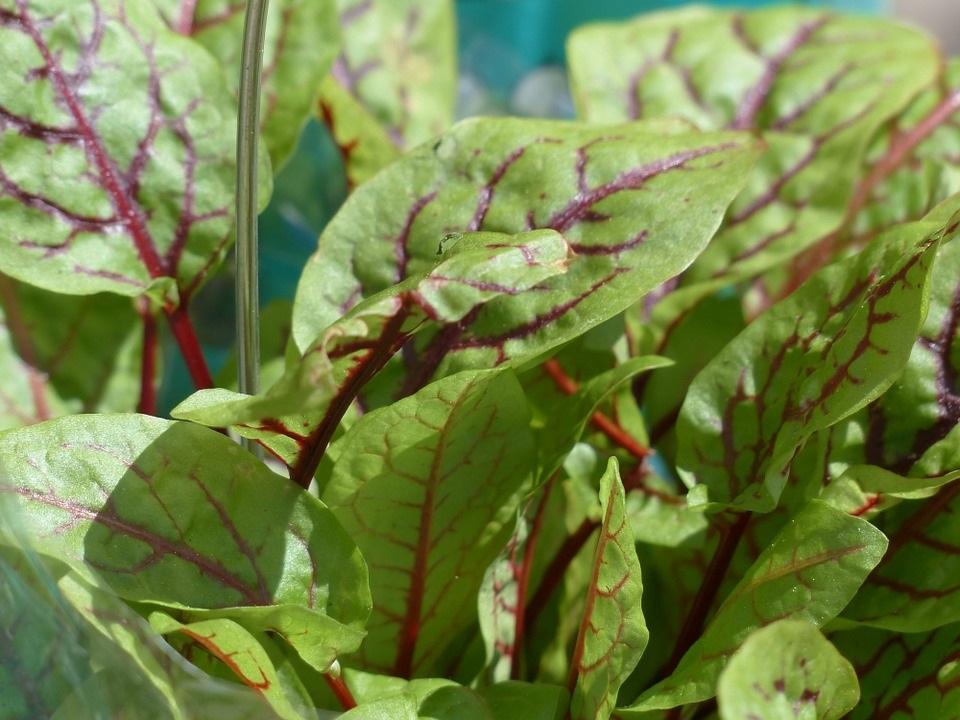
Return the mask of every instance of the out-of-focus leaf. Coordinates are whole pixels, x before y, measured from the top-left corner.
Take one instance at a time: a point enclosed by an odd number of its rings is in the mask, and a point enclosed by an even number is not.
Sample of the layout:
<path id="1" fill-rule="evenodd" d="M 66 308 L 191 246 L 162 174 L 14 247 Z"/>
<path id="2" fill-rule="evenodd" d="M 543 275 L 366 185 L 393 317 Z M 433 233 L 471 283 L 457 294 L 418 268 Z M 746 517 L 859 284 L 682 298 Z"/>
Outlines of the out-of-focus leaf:
<path id="1" fill-rule="evenodd" d="M 643 694 L 634 705 L 617 712 L 626 717 L 636 717 L 635 713 L 669 708 L 710 699 L 714 694 L 717 679 L 729 659 L 752 632 L 776 620 L 791 619 L 808 621 L 819 627 L 837 615 L 848 603 L 869 573 L 878 563 L 886 548 L 886 540 L 881 532 L 865 521 L 848 515 L 817 499 L 791 519 L 721 605 L 704 633 L 685 655 L 672 675 Z"/>
<path id="2" fill-rule="evenodd" d="M 951 625 L 931 633 L 919 634 L 898 634 L 866 628 L 836 634 L 833 639 L 837 646 L 853 664 L 859 677 L 862 701 L 848 716 L 851 720 L 908 720 L 912 718 L 929 718 L 933 720 L 952 720 L 960 709 L 960 687 L 956 675 L 957 662 L 960 658 L 960 625 Z"/>
<path id="3" fill-rule="evenodd" d="M 277 170 L 293 150 L 302 128 L 312 111 L 323 78 L 331 67 L 339 46 L 339 34 L 334 0 L 275 0 L 269 4 L 264 44 L 263 69 L 261 77 L 262 97 L 261 125 L 264 141 Z M 213 54 L 223 66 L 230 90 L 236 95 L 239 87 L 244 18 L 247 3 L 243 0 L 201 0 L 194 2 L 169 2 L 154 0 L 173 30 L 193 38 Z"/>
<path id="4" fill-rule="evenodd" d="M 291 362 L 286 373 L 264 394 L 252 397 L 219 389 L 200 391 L 173 410 L 173 416 L 213 427 L 230 426 L 243 436 L 258 440 L 291 467 L 295 478 L 304 479 L 302 470 L 325 448 L 343 413 L 344 403 L 351 403 L 365 382 L 389 360 L 407 338 L 431 323 L 456 323 L 498 296 L 513 295 L 532 289 L 550 277 L 567 271 L 569 246 L 557 232 L 539 231 L 511 236 L 483 233 L 448 238 L 449 251 L 428 274 L 411 278 L 359 304 L 325 330 L 321 338 L 310 347 L 299 362 Z"/>
<path id="5" fill-rule="evenodd" d="M 925 312 L 929 288 L 928 278 L 945 228 L 939 221 L 900 225 L 861 254 L 822 269 L 799 290 L 752 323 L 696 377 L 686 397 L 678 423 L 679 463 L 696 501 L 769 512 L 778 500 L 792 459 L 803 442 L 814 432 L 831 426 L 870 402 L 886 389 L 907 362 Z"/>
<path id="6" fill-rule="evenodd" d="M 0 213 L 5 227 L 0 249 L 0 269 L 13 277 L 59 293 L 88 294 L 105 291 L 134 297 L 149 291 L 169 308 L 187 300 L 224 256 L 230 240 L 235 169 L 235 102 L 224 86 L 222 70 L 206 52 L 168 29 L 151 3 L 116 0 L 60 0 L 38 3 L 21 0 L 0 1 L 0 110 Z"/>
<path id="7" fill-rule="evenodd" d="M 366 567 L 357 548 L 322 503 L 275 475 L 224 436 L 202 427 L 141 416 L 104 415 L 63 418 L 0 436 L 0 453 L 7 476 L 0 486 L 0 495 L 15 500 L 26 532 L 36 540 L 38 550 L 65 561 L 82 574 L 94 570 L 121 598 L 185 609 L 194 616 L 232 617 L 252 631 L 275 629 L 310 663 L 324 670 L 341 653 L 353 651 L 359 644 L 370 604 Z"/>
<path id="8" fill-rule="evenodd" d="M 603 516 L 594 559 L 591 580 L 587 590 L 585 607 L 573 653 L 571 672 L 572 699 L 570 716 L 575 720 L 607 720 L 615 708 L 620 687 L 636 666 L 648 642 L 649 634 L 641 606 L 643 589 L 640 566 L 625 506 L 625 496 L 616 459 L 611 459 L 599 486 Z"/>
<path id="9" fill-rule="evenodd" d="M 138 398 L 140 377 L 139 358 L 141 341 L 136 314 L 129 300 L 105 294 L 79 298 L 55 294 L 0 276 L 0 429 L 20 427 L 61 415 L 96 411 L 111 412 L 135 410 Z"/>
<path id="10" fill-rule="evenodd" d="M 475 617 L 475 600 L 484 572 L 509 535 L 522 492 L 531 477 L 534 459 L 528 412 L 521 387 L 509 371 L 464 372 L 431 385 L 411 397 L 363 416 L 343 437 L 331 479 L 322 497 L 358 544 L 371 568 L 374 607 L 367 637 L 358 655 L 363 667 L 378 671 L 385 669 L 401 677 L 427 674 L 448 642 Z"/>
<path id="11" fill-rule="evenodd" d="M 742 720 L 746 718 L 762 718 L 766 720 L 839 720 L 857 705 L 860 696 L 857 675 L 852 666 L 812 624 L 801 621 L 783 620 L 758 630 L 749 637 L 730 660 L 720 677 L 717 692 L 721 718 L 725 720 Z"/>
<path id="12" fill-rule="evenodd" d="M 440 134 L 452 123 L 456 90 L 456 69 L 455 15 L 452 0 L 337 0 L 343 44 L 332 74 L 337 83 L 354 101 L 348 114 L 342 117 L 336 112 L 345 105 L 333 102 L 333 128 L 346 121 L 354 125 L 360 146 L 371 140 L 381 146 L 384 133 L 396 148 L 407 149 Z M 322 101 L 328 101 L 331 88 L 325 83 Z M 347 159 L 348 176 L 351 172 L 352 157 Z M 390 155 L 379 157 L 379 162 L 389 162 Z"/>
<path id="13" fill-rule="evenodd" d="M 745 12 L 699 9 L 659 13 L 623 23 L 586 26 L 571 37 L 568 53 L 580 117 L 604 123 L 678 115 L 706 130 L 729 128 L 758 130 L 768 147 L 747 187 L 733 205 L 722 230 L 687 275 L 689 281 L 703 281 L 717 275 L 742 278 L 775 266 L 842 226 L 862 172 L 861 161 L 872 138 L 888 120 L 899 114 L 916 94 L 930 86 L 939 73 L 940 59 L 934 42 L 916 30 L 878 18 L 836 15 L 815 8 L 787 7 Z"/>
<path id="14" fill-rule="evenodd" d="M 483 230 L 512 233 L 538 228 L 553 229 L 564 235 L 575 254 L 568 271 L 524 293 L 500 297 L 459 323 L 444 327 L 419 349 L 411 386 L 423 385 L 440 368 L 442 372 L 532 358 L 613 317 L 656 286 L 683 270 L 704 247 L 757 155 L 753 141 L 740 134 L 662 134 L 657 126 L 634 125 L 600 129 L 579 124 L 511 119 L 485 119 L 462 122 L 430 146 L 422 146 L 382 172 L 352 195 L 321 237 L 318 252 L 310 261 L 299 286 L 294 315 L 294 337 L 301 350 L 309 346 L 322 330 L 356 302 L 433 266 L 439 241 L 452 230 Z"/>

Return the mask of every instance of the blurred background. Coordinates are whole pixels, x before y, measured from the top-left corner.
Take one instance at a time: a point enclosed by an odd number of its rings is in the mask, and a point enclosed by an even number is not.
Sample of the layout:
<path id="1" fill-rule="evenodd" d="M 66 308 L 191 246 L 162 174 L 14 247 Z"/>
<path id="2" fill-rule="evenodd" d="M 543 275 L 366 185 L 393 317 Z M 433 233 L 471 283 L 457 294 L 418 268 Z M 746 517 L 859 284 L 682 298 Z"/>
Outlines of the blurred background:
<path id="1" fill-rule="evenodd" d="M 625 19 L 645 12 L 694 4 L 683 0 L 456 0 L 459 53 L 458 117 L 503 114 L 539 117 L 573 117 L 573 110 L 564 67 L 564 45 L 570 30 L 586 22 Z M 261 302 L 265 306 L 291 300 L 304 264 L 316 248 L 318 235 L 348 194 L 340 152 L 323 126 L 313 120 L 307 127 L 296 152 L 276 179 L 272 203 L 261 218 Z M 793 4 L 827 7 L 841 11 L 891 15 L 922 26 L 938 37 L 948 56 L 960 54 L 960 0 L 793 0 Z M 216 278 L 200 295 L 192 308 L 212 368 L 222 367 L 230 352 L 234 336 L 232 279 L 227 271 Z M 189 395 L 192 387 L 175 347 L 168 343 L 165 354 L 162 410 L 168 410 L 178 399 Z M 714 0 L 714 6 L 757 7 L 778 3 L 761 0 Z"/>

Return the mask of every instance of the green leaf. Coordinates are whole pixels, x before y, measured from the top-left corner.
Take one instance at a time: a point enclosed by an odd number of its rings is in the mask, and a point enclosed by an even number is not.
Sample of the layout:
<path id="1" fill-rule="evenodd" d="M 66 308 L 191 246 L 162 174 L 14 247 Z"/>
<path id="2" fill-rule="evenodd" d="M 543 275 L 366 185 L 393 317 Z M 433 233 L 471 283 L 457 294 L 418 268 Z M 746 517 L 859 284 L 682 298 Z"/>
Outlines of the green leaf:
<path id="1" fill-rule="evenodd" d="M 288 720 L 302 720 L 316 714 L 305 707 L 297 707 L 286 693 L 277 670 L 267 651 L 256 637 L 231 619 L 214 619 L 184 624 L 163 613 L 155 612 L 149 616 L 150 625 L 158 632 L 165 636 L 178 635 L 186 639 L 186 643 L 174 640 L 172 644 L 181 646 L 181 654 L 185 651 L 192 653 L 192 646 L 207 653 L 225 666 L 237 680 L 263 698 L 281 719 Z"/>
<path id="2" fill-rule="evenodd" d="M 844 613 L 845 617 L 865 624 L 906 632 L 922 632 L 960 620 L 960 586 L 956 580 L 960 567 L 960 529 L 953 518 L 960 505 L 960 482 L 953 481 L 928 501 L 902 503 L 884 514 L 884 529 L 891 539 L 890 549 L 879 567 L 868 579 L 864 587 Z"/>
<path id="3" fill-rule="evenodd" d="M 43 3 L 20 0 L 1 0 L 0 11 L 0 106 L 4 119 L 0 137 L 0 210 L 6 233 L 0 245 L 0 269 L 8 275 L 55 292 L 81 295 L 105 291 L 135 297 L 149 290 L 169 308 L 190 297 L 224 256 L 230 240 L 235 172 L 235 102 L 223 86 L 222 69 L 203 49 L 169 31 L 150 3 L 121 0 L 51 0 Z"/>
<path id="4" fill-rule="evenodd" d="M 886 540 L 881 532 L 865 521 L 848 515 L 818 500 L 814 500 L 792 518 L 722 603 L 704 633 L 685 655 L 672 675 L 643 694 L 633 706 L 617 712 L 626 717 L 644 711 L 665 709 L 706 700 L 713 696 L 717 680 L 729 659 L 754 631 L 776 620 L 791 619 L 807 621 L 819 627 L 837 615 L 848 603 L 869 573 L 879 562 L 886 548 Z"/>
<path id="5" fill-rule="evenodd" d="M 679 116 L 706 130 L 729 128 L 758 130 L 768 147 L 745 189 L 733 205 L 722 230 L 687 275 L 688 281 L 706 281 L 715 276 L 748 277 L 782 262 L 842 226 L 862 170 L 861 161 L 873 136 L 938 76 L 941 60 L 934 42 L 914 29 L 874 17 L 834 15 L 815 8 L 785 7 L 743 12 L 699 8 L 644 16 L 624 23 L 590 25 L 574 33 L 569 42 L 568 57 L 580 118 L 604 122 Z"/>
<path id="6" fill-rule="evenodd" d="M 866 629 L 838 633 L 834 637 L 835 644 L 850 660 L 858 673 L 862 696 L 860 704 L 849 715 L 850 720 L 907 720 L 911 718 L 929 718 L 933 720 L 950 720 L 957 717 L 960 700 L 960 685 L 956 681 L 957 661 L 960 657 L 960 626 L 952 625 L 928 634 L 896 634 L 880 630 Z"/>
<path id="7" fill-rule="evenodd" d="M 137 317 L 130 300 L 106 294 L 80 298 L 55 294 L 0 276 L 0 429 L 21 427 L 61 415 L 98 411 L 134 411 L 139 395 L 141 334 Z"/>
<path id="8" fill-rule="evenodd" d="M 344 47 L 334 66 L 333 76 L 341 87 L 355 99 L 355 115 L 367 114 L 381 126 L 396 147 L 404 149 L 417 145 L 443 132 L 453 121 L 457 79 L 456 70 L 455 14 L 452 0 L 337 0 Z"/>
<path id="9" fill-rule="evenodd" d="M 218 433 L 197 426 L 141 416 L 103 415 L 63 418 L 0 436 L 0 456 L 8 479 L 0 482 L 0 495 L 16 500 L 27 534 L 36 538 L 37 550 L 63 560 L 82 573 L 94 571 L 124 599 L 192 610 L 197 615 L 232 618 L 254 631 L 274 628 L 308 660 L 323 670 L 340 654 L 358 647 L 370 604 L 366 568 L 358 550 L 322 503 L 270 472 L 256 459 Z"/>
<path id="10" fill-rule="evenodd" d="M 872 465 L 904 478 L 901 485 L 904 490 L 913 490 L 923 486 L 934 487 L 960 474 L 960 435 L 956 432 L 960 417 L 960 282 L 960 243 L 951 238 L 942 244 L 932 269 L 929 309 L 906 366 L 894 385 L 883 395 L 862 411 L 834 429 L 831 435 L 831 474 L 835 477 L 848 470 L 848 465 Z M 951 210 L 957 207 L 956 197 L 944 205 L 944 209 Z M 888 483 L 884 491 L 897 492 L 896 483 Z"/>
<path id="11" fill-rule="evenodd" d="M 603 516 L 582 618 L 571 665 L 571 684 L 573 691 L 570 717 L 574 720 L 607 720 L 615 708 L 620 687 L 638 663 L 648 642 L 649 635 L 641 606 L 643 589 L 640 566 L 625 508 L 625 495 L 616 459 L 611 458 L 600 485 L 600 494 Z"/>
<path id="12" fill-rule="evenodd" d="M 857 705 L 859 698 L 859 687 L 856 673 L 850 664 L 812 624 L 801 621 L 783 620 L 772 624 L 753 633 L 732 658 L 720 677 L 717 693 L 721 719 L 732 720 L 757 717 L 766 720 L 839 720 Z"/>
<path id="13" fill-rule="evenodd" d="M 344 165 L 348 189 L 352 189 L 371 178 L 380 170 L 400 157 L 401 151 L 394 143 L 386 129 L 334 76 L 330 75 L 322 83 L 318 105 L 321 119 L 331 133 Z"/>
<path id="14" fill-rule="evenodd" d="M 523 392 L 512 373 L 498 370 L 460 373 L 433 384 L 413 396 L 363 416 L 342 439 L 338 457 L 323 499 L 360 547 L 370 567 L 374 607 L 367 638 L 357 657 L 362 667 L 406 677 L 428 673 L 445 646 L 475 618 L 475 599 L 485 571 L 509 535 L 518 505 L 533 470 L 534 448 L 528 425 L 529 417 Z"/>
<path id="15" fill-rule="evenodd" d="M 920 222 L 897 227 L 862 253 L 821 270 L 792 295 L 756 320 L 711 361 L 692 383 L 678 420 L 679 465 L 691 489 L 691 500 L 769 512 L 777 503 L 793 456 L 807 438 L 858 410 L 886 390 L 907 362 L 925 312 L 929 288 L 928 279 L 944 228 L 939 222 Z"/>
<path id="16" fill-rule="evenodd" d="M 569 248 L 561 236 L 552 231 L 537 231 L 511 236 L 487 233 L 448 236 L 446 250 L 439 263 L 425 275 L 413 277 L 359 304 L 325 330 L 299 362 L 290 362 L 286 373 L 264 394 L 251 397 L 219 389 L 200 391 L 174 409 L 173 416 L 213 427 L 231 427 L 243 436 L 258 440 L 290 466 L 295 477 L 300 477 L 301 467 L 323 450 L 342 416 L 345 404 L 351 403 L 366 381 L 388 361 L 408 337 L 433 322 L 455 323 L 494 298 L 525 292 L 551 277 L 566 271 Z"/>
<path id="17" fill-rule="evenodd" d="M 407 694 L 402 694 L 373 701 L 369 703 L 365 703 L 341 715 L 341 720 L 419 720 L 416 698 Z"/>
<path id="18" fill-rule="evenodd" d="M 332 65 L 339 46 L 339 34 L 334 0 L 274 0 L 269 4 L 263 56 L 261 129 L 275 170 L 281 166 L 293 150 L 304 125 L 312 113 L 322 80 Z M 180 8 L 166 15 L 173 30 L 192 37 L 214 55 L 224 66 L 230 91 L 236 96 L 239 89 L 241 55 L 246 2 L 229 0 L 198 0 L 193 17 L 182 18 Z M 190 3 L 177 3 L 187 9 Z"/>
<path id="19" fill-rule="evenodd" d="M 430 146 L 422 146 L 389 167 L 353 194 L 321 236 L 318 253 L 309 261 L 298 291 L 294 315 L 294 338 L 301 350 L 307 347 L 345 308 L 433 265 L 439 240 L 453 230 L 483 230 L 514 233 L 534 228 L 551 228 L 564 235 L 575 254 L 567 271 L 522 294 L 500 297 L 457 324 L 446 326 L 419 349 L 419 358 L 409 376 L 413 388 L 425 383 L 440 366 L 442 372 L 533 358 L 616 315 L 659 284 L 684 269 L 705 246 L 752 163 L 756 150 L 751 140 L 739 134 L 663 134 L 661 126 L 635 125 L 601 129 L 578 124 L 514 119 L 487 119 L 462 122 Z"/>
<path id="20" fill-rule="evenodd" d="M 487 569 L 478 592 L 478 617 L 485 648 L 485 665 L 491 682 L 500 683 L 511 679 L 514 664 L 521 662 L 516 645 L 518 614 L 526 609 L 519 606 L 519 594 L 524 572 L 530 573 L 524 566 L 526 549 L 530 531 L 524 509 L 517 516 L 515 530 L 504 547 Z"/>
<path id="21" fill-rule="evenodd" d="M 346 674 L 346 681 L 358 702 L 359 708 L 373 718 L 409 717 L 421 720 L 561 720 L 567 708 L 568 700 L 566 691 L 558 686 L 517 682 L 504 682 L 473 690 L 444 679 L 421 679 L 410 681 L 349 670 Z M 383 715 L 389 709 L 395 709 L 396 715 Z M 358 713 L 357 717 L 368 718 L 367 714 Z"/>

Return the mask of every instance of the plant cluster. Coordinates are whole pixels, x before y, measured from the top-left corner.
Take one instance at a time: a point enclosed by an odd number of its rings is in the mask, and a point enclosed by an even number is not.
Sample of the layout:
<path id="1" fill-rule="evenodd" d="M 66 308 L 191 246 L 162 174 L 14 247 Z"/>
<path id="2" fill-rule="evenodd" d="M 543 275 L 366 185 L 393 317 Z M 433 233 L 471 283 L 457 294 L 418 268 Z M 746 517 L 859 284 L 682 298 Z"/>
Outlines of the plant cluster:
<path id="1" fill-rule="evenodd" d="M 228 378 L 215 387 L 188 309 L 232 244 L 238 78 L 245 3 L 231 0 L 0 0 L 0 718 L 318 718 L 343 712 L 351 720 L 592 720 L 647 718 L 947 720 L 960 717 L 960 192 L 960 64 L 945 61 L 928 36 L 890 21 L 792 7 L 744 13 L 695 7 L 579 29 L 568 41 L 568 62 L 578 121 L 487 117 L 451 124 L 455 77 L 452 6 L 448 0 L 276 0 L 270 5 L 262 75 L 262 204 L 309 116 L 325 122 L 340 149 L 351 195 L 323 233 L 289 311 L 270 311 L 263 335 L 262 393 L 240 394 Z M 157 418 L 158 338 L 168 332 L 181 350 L 197 389 L 165 419 Z M 230 437 L 262 447 L 266 463 Z"/>

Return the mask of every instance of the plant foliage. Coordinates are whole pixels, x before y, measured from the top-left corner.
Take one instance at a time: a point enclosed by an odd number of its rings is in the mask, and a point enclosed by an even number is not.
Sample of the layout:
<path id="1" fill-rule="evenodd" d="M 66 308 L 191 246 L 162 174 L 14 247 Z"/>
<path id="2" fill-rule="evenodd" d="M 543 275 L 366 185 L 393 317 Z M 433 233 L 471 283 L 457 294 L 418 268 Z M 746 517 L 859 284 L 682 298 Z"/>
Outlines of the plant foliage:
<path id="1" fill-rule="evenodd" d="M 0 720 L 44 717 L 283 718 L 527 720 L 852 718 L 950 720 L 960 713 L 960 71 L 921 32 L 889 21 L 793 7 L 746 12 L 692 8 L 577 29 L 567 45 L 578 120 L 487 118 L 452 123 L 456 81 L 453 4 L 448 0 L 274 0 L 264 39 L 261 203 L 311 117 L 327 125 L 352 193 L 320 236 L 291 306 L 274 308 L 265 337 L 264 391 L 254 396 L 215 386 L 188 310 L 231 246 L 238 81 L 245 3 L 222 0 L 0 0 Z M 165 419 L 157 417 L 158 347 L 167 325 L 198 389 Z M 233 441 L 241 436 L 266 449 L 266 462 Z"/>

